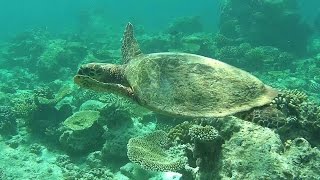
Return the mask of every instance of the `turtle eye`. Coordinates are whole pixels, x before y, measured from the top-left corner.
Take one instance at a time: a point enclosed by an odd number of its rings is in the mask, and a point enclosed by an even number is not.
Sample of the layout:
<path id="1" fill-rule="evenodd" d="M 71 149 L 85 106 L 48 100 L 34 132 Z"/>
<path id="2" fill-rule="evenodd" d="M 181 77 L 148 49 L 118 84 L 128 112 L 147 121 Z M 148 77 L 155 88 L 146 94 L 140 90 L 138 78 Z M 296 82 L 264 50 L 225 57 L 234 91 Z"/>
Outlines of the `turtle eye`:
<path id="1" fill-rule="evenodd" d="M 77 74 L 80 75 L 88 75 L 90 71 L 88 67 L 81 66 L 78 71 Z"/>

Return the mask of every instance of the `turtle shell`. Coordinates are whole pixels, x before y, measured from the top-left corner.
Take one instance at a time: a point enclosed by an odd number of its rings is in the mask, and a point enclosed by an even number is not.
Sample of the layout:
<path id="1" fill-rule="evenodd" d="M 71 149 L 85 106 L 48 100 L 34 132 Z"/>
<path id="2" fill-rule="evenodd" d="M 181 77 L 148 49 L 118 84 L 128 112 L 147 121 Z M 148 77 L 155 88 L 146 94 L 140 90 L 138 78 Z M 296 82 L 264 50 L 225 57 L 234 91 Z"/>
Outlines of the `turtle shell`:
<path id="1" fill-rule="evenodd" d="M 277 91 L 261 82 L 259 79 L 247 72 L 217 60 L 193 54 L 167 52 L 169 53 L 156 53 L 138 56 L 131 60 L 127 65 L 125 69 L 125 75 L 139 103 L 154 111 L 164 114 L 170 115 L 194 117 L 220 117 L 251 109 L 251 108 L 261 106 L 271 102 L 273 98 L 277 96 Z"/>

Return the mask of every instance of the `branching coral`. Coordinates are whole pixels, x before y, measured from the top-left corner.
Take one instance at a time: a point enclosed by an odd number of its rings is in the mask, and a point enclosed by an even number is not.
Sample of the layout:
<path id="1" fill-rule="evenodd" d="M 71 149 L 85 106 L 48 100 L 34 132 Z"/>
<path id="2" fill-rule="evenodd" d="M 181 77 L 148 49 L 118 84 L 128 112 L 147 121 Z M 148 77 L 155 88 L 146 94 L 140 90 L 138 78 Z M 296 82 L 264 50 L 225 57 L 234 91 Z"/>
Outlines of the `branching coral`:
<path id="1" fill-rule="evenodd" d="M 148 135 L 141 137 L 131 138 L 127 146 L 128 150 L 127 154 L 129 159 L 133 162 L 143 167 L 144 169 L 156 171 L 172 171 L 176 172 L 182 170 L 186 164 L 186 159 L 183 152 L 179 149 L 172 150 L 175 148 L 165 148 L 168 144 L 168 139 L 167 134 L 163 131 L 156 131 Z"/>
<path id="2" fill-rule="evenodd" d="M 274 107 L 281 111 L 286 117 L 286 125 L 278 131 L 282 138 L 286 139 L 290 138 L 301 137 L 301 136 L 307 139 L 311 142 L 318 138 L 318 132 L 320 128 L 320 106 L 308 100 L 306 94 L 297 90 L 285 90 L 280 93 L 274 100 L 271 104 L 271 107 Z"/>
<path id="3" fill-rule="evenodd" d="M 293 90 L 284 90 L 273 100 L 272 104 L 276 106 L 276 107 L 288 116 L 299 116 L 299 108 L 301 105 L 303 103 L 307 101 L 307 95 L 304 93 L 295 89 Z"/>
<path id="4" fill-rule="evenodd" d="M 189 121 L 184 121 L 184 122 L 177 125 L 174 128 L 170 129 L 169 133 L 168 134 L 168 138 L 173 142 L 175 142 L 185 144 L 189 142 L 190 142 L 189 129 L 191 127 L 192 123 Z"/>
<path id="5" fill-rule="evenodd" d="M 33 98 L 31 93 L 23 93 L 16 96 L 17 97 L 12 98 L 11 102 L 13 105 L 13 109 L 15 113 L 15 114 L 18 118 L 22 118 L 29 119 L 31 118 L 32 114 L 36 109 L 37 107 L 35 103 L 34 102 L 34 98 Z"/>
<path id="6" fill-rule="evenodd" d="M 197 125 L 193 125 L 189 130 L 189 135 L 191 136 L 191 140 L 194 140 L 204 142 L 208 142 L 213 141 L 217 138 L 218 134 L 218 131 L 213 127 L 209 125 L 203 126 Z"/>
<path id="7" fill-rule="evenodd" d="M 296 122 L 301 128 L 312 129 L 318 129 L 320 126 L 320 108 L 317 104 L 308 101 L 308 98 L 306 94 L 295 89 L 293 90 L 285 90 L 281 91 L 279 95 L 274 99 L 270 106 L 262 107 L 263 108 L 258 108 L 248 113 L 243 119 L 255 122 L 265 127 L 274 128 L 279 128 L 289 123 Z M 297 119 L 293 121 L 292 119 Z"/>

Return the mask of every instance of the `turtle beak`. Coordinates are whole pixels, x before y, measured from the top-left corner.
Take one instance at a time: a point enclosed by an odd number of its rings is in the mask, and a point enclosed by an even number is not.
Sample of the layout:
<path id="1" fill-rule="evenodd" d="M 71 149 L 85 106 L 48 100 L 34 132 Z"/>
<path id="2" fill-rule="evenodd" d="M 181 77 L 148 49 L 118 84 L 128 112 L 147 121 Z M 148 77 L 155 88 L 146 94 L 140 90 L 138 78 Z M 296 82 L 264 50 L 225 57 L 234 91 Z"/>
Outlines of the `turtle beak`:
<path id="1" fill-rule="evenodd" d="M 84 75 L 84 71 L 82 67 L 80 67 L 77 73 L 77 75 Z"/>
<path id="2" fill-rule="evenodd" d="M 82 75 L 77 75 L 79 74 L 75 75 L 73 79 L 74 81 L 77 85 L 81 85 L 81 79 Z"/>

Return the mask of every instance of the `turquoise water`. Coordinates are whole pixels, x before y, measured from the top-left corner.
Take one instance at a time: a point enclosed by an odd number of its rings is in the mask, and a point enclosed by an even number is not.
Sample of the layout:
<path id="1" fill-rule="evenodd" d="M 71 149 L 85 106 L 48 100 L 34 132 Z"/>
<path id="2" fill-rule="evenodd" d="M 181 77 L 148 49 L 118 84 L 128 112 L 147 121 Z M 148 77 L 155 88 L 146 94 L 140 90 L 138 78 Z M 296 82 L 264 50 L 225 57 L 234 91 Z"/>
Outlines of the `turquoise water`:
<path id="1" fill-rule="evenodd" d="M 16 1 L 5 2 L 1 2 L 2 14 L 0 18 L 1 26 L 1 38 L 5 38 L 16 33 L 22 32 L 26 29 L 37 28 L 48 28 L 49 32 L 60 33 L 68 31 L 77 31 L 81 15 L 90 11 L 96 11 L 100 13 L 104 16 L 104 23 L 114 26 L 121 31 L 124 25 L 129 21 L 135 21 L 136 23 L 143 24 L 148 30 L 153 31 L 160 29 L 164 29 L 175 17 L 192 16 L 200 16 L 203 23 L 207 30 L 215 30 L 217 25 L 219 12 L 219 2 L 206 1 L 194 4 L 193 1 L 187 1 L 177 0 L 172 2 L 168 1 L 143 1 L 139 2 L 124 0 L 115 2 L 99 0 L 91 1 L 84 0 L 76 1 L 63 1 L 61 0 L 49 2 L 38 0 L 34 0 L 26 2 Z"/>
<path id="2" fill-rule="evenodd" d="M 0 180 L 164 180 L 295 179 L 320 179 L 320 25 L 320 4 L 318 0 L 301 1 L 295 0 L 236 0 L 204 1 L 176 0 L 132 1 L 126 0 L 66 1 L 58 0 L 50 2 L 37 0 L 23 1 L 0 1 Z"/>

